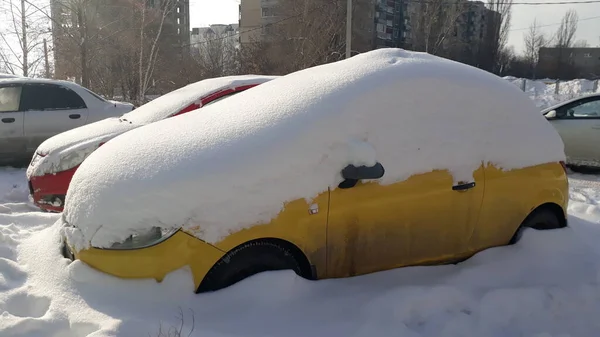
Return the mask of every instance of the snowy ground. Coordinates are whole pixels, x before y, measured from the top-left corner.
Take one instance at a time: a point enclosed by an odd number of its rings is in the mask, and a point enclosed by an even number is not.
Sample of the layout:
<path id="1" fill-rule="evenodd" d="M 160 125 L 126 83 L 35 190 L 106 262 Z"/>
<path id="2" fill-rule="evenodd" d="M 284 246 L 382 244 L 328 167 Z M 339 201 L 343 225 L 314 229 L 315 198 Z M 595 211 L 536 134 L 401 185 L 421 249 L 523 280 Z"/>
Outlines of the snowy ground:
<path id="1" fill-rule="evenodd" d="M 184 313 L 183 336 L 194 326 L 193 336 L 368 336 L 445 336 L 507 336 L 555 337 L 597 336 L 600 329 L 600 246 L 600 176 L 571 174 L 570 228 L 547 232 L 527 231 L 518 245 L 487 250 L 458 265 L 406 268 L 347 279 L 312 282 L 301 279 L 290 272 L 263 273 L 219 293 L 195 296 L 188 270 L 177 271 L 161 284 L 151 281 L 125 281 L 101 274 L 78 262 L 70 263 L 59 254 L 57 229 L 53 224 L 59 216 L 37 212 L 28 201 L 24 172 L 20 170 L 1 170 L 0 176 L 0 336 L 46 336 L 50 337 L 115 336 L 157 336 L 161 325 L 164 336 L 169 336 L 169 329 L 179 325 L 179 314 Z"/>

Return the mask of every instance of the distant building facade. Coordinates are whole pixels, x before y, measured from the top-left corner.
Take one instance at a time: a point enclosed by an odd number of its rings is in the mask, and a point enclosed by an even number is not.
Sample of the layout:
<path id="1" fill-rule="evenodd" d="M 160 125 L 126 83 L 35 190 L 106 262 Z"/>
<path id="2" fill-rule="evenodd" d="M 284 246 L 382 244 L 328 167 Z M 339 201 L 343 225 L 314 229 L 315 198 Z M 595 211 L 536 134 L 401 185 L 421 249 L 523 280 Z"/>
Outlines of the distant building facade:
<path id="1" fill-rule="evenodd" d="M 78 36 L 80 32 L 80 25 L 79 21 L 84 20 L 83 25 L 96 28 L 100 31 L 104 27 L 109 27 L 115 31 L 124 30 L 129 23 L 122 16 L 123 1 L 119 0 L 94 0 L 86 2 L 74 2 L 66 0 L 50 0 L 52 22 L 53 49 L 55 68 L 55 77 L 59 79 L 69 79 L 77 81 L 81 77 L 80 70 L 73 66 L 72 60 L 74 55 L 78 56 L 77 44 L 71 36 Z M 189 0 L 175 0 L 174 7 L 165 21 L 161 38 L 161 44 L 173 46 L 171 52 L 176 50 L 186 52 L 190 41 L 189 36 Z M 147 8 L 158 8 L 162 0 L 145 0 Z M 83 4 L 87 7 L 75 7 Z"/>
<path id="2" fill-rule="evenodd" d="M 423 50 L 418 29 L 423 4 L 415 1 L 397 0 L 354 0 L 352 48 L 353 54 L 380 48 L 392 47 L 416 50 Z M 444 42 L 444 49 L 452 50 L 447 56 L 459 61 L 476 65 L 484 50 L 487 41 L 498 38 L 499 26 L 497 22 L 500 18 L 500 14 L 488 9 L 483 1 L 475 1 L 459 0 L 460 11 L 452 28 L 448 32 L 448 37 Z M 239 7 L 240 21 L 240 40 L 242 44 L 254 41 L 264 41 L 278 26 L 269 24 L 283 19 L 276 14 L 277 0 L 242 0 Z M 458 2 L 449 0 L 450 5 Z"/>
<path id="3" fill-rule="evenodd" d="M 539 49 L 539 57 L 538 66 L 539 70 L 548 76 L 553 78 L 568 79 L 579 77 L 591 79 L 595 79 L 600 78 L 600 48 L 578 48 L 545 47 Z"/>

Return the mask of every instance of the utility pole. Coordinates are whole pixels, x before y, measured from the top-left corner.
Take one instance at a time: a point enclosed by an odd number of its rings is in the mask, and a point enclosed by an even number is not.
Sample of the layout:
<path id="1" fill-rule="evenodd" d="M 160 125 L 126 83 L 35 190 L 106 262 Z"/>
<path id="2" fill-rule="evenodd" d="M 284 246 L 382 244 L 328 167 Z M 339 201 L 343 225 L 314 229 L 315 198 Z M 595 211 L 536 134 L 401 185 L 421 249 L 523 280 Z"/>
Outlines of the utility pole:
<path id="1" fill-rule="evenodd" d="M 23 72 L 23 76 L 28 77 L 28 54 L 27 31 L 26 12 L 25 5 L 25 0 L 21 0 L 21 11 L 22 45 L 22 51 L 23 55 L 22 57 L 23 63 L 22 68 Z"/>
<path id="2" fill-rule="evenodd" d="M 351 50 L 352 28 L 352 0 L 347 0 L 347 11 L 346 32 L 346 58 L 350 58 L 351 56 Z"/>
<path id="3" fill-rule="evenodd" d="M 48 55 L 47 44 L 47 40 L 43 38 L 44 57 L 45 63 L 45 76 L 46 78 L 50 78 L 50 73 Z"/>

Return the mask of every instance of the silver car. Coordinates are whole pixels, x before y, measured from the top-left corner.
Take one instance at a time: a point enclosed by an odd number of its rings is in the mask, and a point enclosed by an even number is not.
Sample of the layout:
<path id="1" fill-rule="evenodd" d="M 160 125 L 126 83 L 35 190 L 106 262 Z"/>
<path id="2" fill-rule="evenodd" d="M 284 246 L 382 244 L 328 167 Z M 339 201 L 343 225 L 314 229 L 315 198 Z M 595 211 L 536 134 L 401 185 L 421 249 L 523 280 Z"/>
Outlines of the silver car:
<path id="1" fill-rule="evenodd" d="M 600 167 L 600 94 L 592 94 L 567 101 L 548 108 L 542 111 L 544 115 L 556 129 L 563 140 L 568 164 L 585 167 L 589 166 L 594 167 Z"/>
<path id="2" fill-rule="evenodd" d="M 57 134 L 83 125 L 110 117 L 120 116 L 134 108 L 132 104 L 105 100 L 98 95 L 72 82 L 43 79 L 19 78 L 0 79 L 0 165 L 16 165 L 27 164 L 38 146 L 45 140 Z"/>

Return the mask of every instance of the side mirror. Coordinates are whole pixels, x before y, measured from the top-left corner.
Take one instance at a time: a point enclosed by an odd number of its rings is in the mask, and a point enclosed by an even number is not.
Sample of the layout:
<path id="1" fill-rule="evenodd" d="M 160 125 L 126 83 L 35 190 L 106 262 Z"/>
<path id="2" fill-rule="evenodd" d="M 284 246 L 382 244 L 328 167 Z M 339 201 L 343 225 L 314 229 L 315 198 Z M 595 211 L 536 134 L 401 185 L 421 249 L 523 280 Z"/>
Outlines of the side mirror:
<path id="1" fill-rule="evenodd" d="M 341 173 L 343 178 L 346 179 L 358 180 L 367 179 L 377 179 L 383 177 L 385 171 L 383 167 L 380 163 L 376 163 L 375 165 L 370 167 L 366 166 L 359 166 L 349 165 L 343 169 Z"/>
<path id="2" fill-rule="evenodd" d="M 548 111 L 545 115 L 546 118 L 556 118 L 556 110 L 550 110 L 552 111 Z"/>

